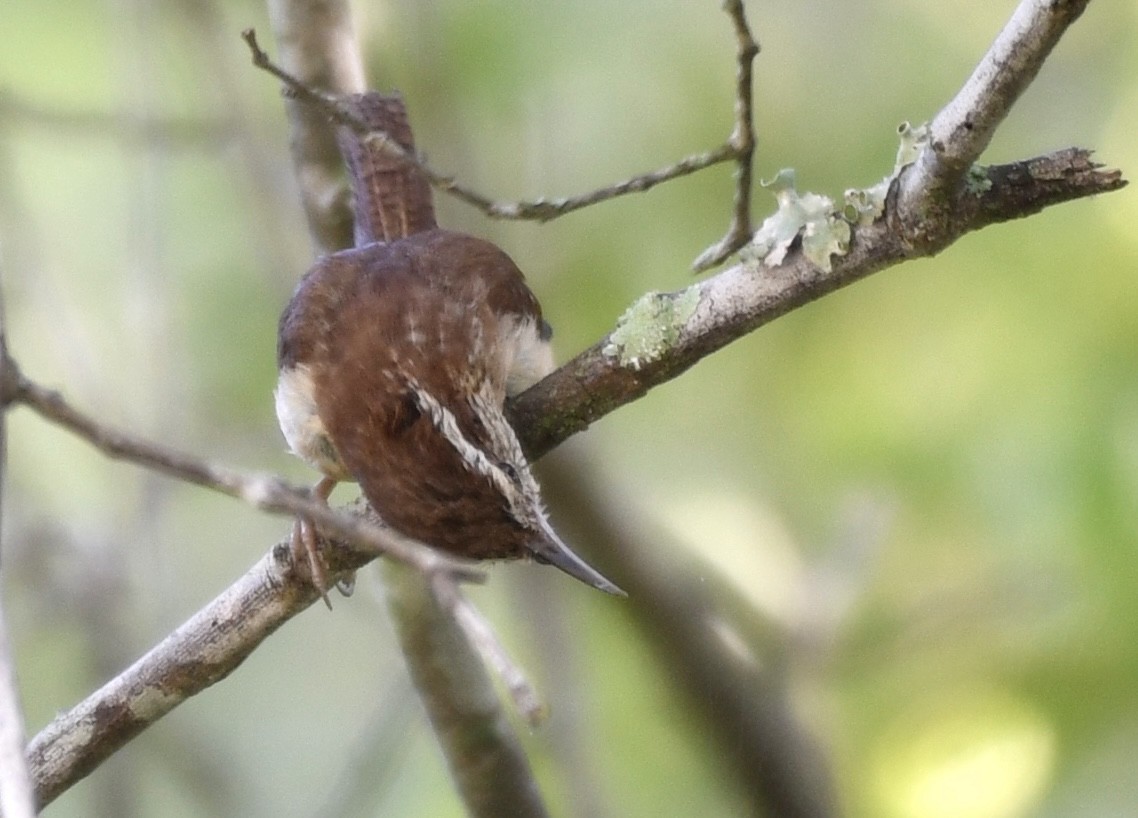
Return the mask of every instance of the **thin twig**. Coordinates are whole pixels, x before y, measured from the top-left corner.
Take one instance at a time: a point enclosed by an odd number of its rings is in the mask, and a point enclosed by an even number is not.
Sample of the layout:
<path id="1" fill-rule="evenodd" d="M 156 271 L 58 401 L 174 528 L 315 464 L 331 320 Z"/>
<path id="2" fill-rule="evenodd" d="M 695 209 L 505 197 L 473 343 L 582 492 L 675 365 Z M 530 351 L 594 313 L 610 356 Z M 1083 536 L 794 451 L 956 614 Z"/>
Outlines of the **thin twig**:
<path id="1" fill-rule="evenodd" d="M 321 110 L 335 123 L 352 129 L 372 149 L 383 152 L 418 169 L 434 187 L 474 207 L 490 218 L 546 222 L 580 209 L 627 194 L 646 191 L 659 184 L 694 173 L 719 163 L 739 159 L 742 149 L 735 135 L 726 143 L 710 151 L 689 156 L 669 166 L 576 196 L 555 198 L 542 198 L 530 201 L 496 201 L 459 182 L 452 176 L 438 172 L 417 155 L 405 150 L 385 133 L 373 130 L 347 106 L 333 95 L 322 92 L 301 81 L 277 65 L 259 45 L 254 29 L 247 29 L 241 34 L 251 52 L 254 65 L 281 80 L 290 95 Z"/>
<path id="2" fill-rule="evenodd" d="M 503 682 L 519 715 L 532 727 L 536 727 L 546 718 L 548 711 L 540 696 L 520 666 L 514 661 L 497 636 L 491 625 L 481 613 L 462 593 L 457 584 L 452 583 L 436 583 L 434 590 L 436 596 L 459 624 L 470 643 L 475 647 L 485 663 L 491 667 Z"/>
<path id="3" fill-rule="evenodd" d="M 693 263 L 693 270 L 700 272 L 720 264 L 748 243 L 753 234 L 750 211 L 753 174 L 753 157 L 756 141 L 753 122 L 753 63 L 760 50 L 747 21 L 742 0 L 725 0 L 724 9 L 732 19 L 737 43 L 736 92 L 734 109 L 735 117 L 734 129 L 728 144 L 733 150 L 737 165 L 732 221 L 724 238 L 701 253 Z"/>
<path id="4" fill-rule="evenodd" d="M 387 529 L 379 527 L 354 516 L 333 510 L 312 498 L 307 490 L 289 485 L 279 478 L 271 475 L 246 475 L 107 426 L 74 408 L 58 393 L 36 384 L 22 375 L 12 360 L 8 358 L 2 398 L 5 404 L 18 403 L 28 406 L 46 419 L 63 427 L 87 441 L 111 458 L 126 460 L 179 479 L 243 500 L 258 509 L 276 514 L 308 517 L 326 534 L 347 541 L 367 550 L 370 556 L 385 555 L 406 563 L 429 575 L 448 574 L 459 580 L 476 582 L 484 580 L 484 573 L 465 561 L 454 559 Z"/>

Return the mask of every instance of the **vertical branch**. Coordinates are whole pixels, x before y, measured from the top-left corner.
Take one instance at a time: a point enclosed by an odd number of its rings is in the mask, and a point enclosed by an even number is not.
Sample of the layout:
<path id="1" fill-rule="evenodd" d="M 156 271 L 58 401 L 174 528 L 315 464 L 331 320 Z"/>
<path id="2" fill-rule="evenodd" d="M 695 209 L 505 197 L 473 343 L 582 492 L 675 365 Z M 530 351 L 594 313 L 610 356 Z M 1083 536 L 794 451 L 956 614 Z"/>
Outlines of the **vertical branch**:
<path id="1" fill-rule="evenodd" d="M 347 0 L 268 0 L 268 9 L 283 66 L 310 86 L 338 95 L 363 92 L 366 83 Z M 318 255 L 351 246 L 353 230 L 352 216 L 335 135 L 323 113 L 295 99 L 286 99 L 285 103 L 290 127 L 290 145 L 295 173 L 311 235 Z"/>
<path id="2" fill-rule="evenodd" d="M 399 639 L 413 679 L 426 708 L 468 813 L 476 818 L 540 818 L 547 814 L 524 752 L 499 703 L 494 687 L 480 658 L 455 622 L 452 605 L 444 602 L 424 574 L 389 561 L 384 564 L 389 606 Z"/>
<path id="3" fill-rule="evenodd" d="M 24 722 L 20 706 L 13 659 L 9 642 L 3 606 L 3 594 L 0 590 L 0 814 L 9 818 L 31 818 L 36 814 L 34 794 L 27 762 L 24 752 L 25 741 Z"/>

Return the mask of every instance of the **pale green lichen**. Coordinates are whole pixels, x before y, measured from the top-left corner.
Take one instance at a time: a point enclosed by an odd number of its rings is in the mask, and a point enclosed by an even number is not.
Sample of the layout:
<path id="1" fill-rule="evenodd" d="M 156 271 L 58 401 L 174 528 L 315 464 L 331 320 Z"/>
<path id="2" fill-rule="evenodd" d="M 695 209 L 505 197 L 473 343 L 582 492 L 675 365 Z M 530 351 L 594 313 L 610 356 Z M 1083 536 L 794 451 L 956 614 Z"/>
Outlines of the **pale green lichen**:
<path id="1" fill-rule="evenodd" d="M 899 143 L 893 171 L 878 183 L 868 188 L 847 190 L 844 195 L 847 214 L 851 220 L 862 226 L 871 224 L 884 213 L 885 201 L 892 183 L 905 167 L 913 163 L 929 141 L 929 131 L 927 123 L 914 127 L 905 121 L 898 128 Z"/>
<path id="2" fill-rule="evenodd" d="M 972 165 L 965 176 L 964 183 L 967 191 L 973 195 L 979 195 L 991 189 L 993 183 L 989 177 L 987 168 L 980 165 Z"/>
<path id="3" fill-rule="evenodd" d="M 803 254 L 812 262 L 827 272 L 832 269 L 831 255 L 845 255 L 848 250 L 850 235 L 850 225 L 836 213 L 833 199 L 814 193 L 799 194 L 795 188 L 795 177 L 793 169 L 783 169 L 772 180 L 761 184 L 773 192 L 778 203 L 778 210 L 766 219 L 754 235 L 751 244 L 744 251 L 745 257 L 757 260 L 768 266 L 776 266 L 782 262 L 796 239 L 801 235 Z"/>
<path id="4" fill-rule="evenodd" d="M 929 128 L 927 123 L 914 127 L 907 121 L 902 123 L 897 129 L 900 140 L 893 173 L 894 177 L 905 167 L 913 163 L 929 142 Z"/>
<path id="5" fill-rule="evenodd" d="M 693 315 L 699 303 L 699 292 L 697 287 L 690 287 L 677 293 L 650 292 L 641 297 L 622 314 L 602 351 L 606 357 L 617 359 L 621 365 L 637 370 L 663 356 L 678 341 L 682 328 Z"/>

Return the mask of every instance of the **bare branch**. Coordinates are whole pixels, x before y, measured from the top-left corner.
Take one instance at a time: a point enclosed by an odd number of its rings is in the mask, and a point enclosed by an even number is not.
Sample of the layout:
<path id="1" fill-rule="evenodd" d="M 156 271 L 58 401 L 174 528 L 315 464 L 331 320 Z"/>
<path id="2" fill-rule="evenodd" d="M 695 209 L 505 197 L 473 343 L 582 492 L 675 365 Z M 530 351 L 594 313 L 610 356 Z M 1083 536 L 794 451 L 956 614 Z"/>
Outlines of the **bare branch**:
<path id="1" fill-rule="evenodd" d="M 404 149 L 387 134 L 374 130 L 348 105 L 333 94 L 325 93 L 302 81 L 276 64 L 260 46 L 252 29 L 246 29 L 242 35 L 251 51 L 253 64 L 281 80 L 290 95 L 322 112 L 330 121 L 352 129 L 369 148 L 385 153 L 410 165 L 420 171 L 434 187 L 474 207 L 490 218 L 546 222 L 588 206 L 631 193 L 646 191 L 659 184 L 694 173 L 716 164 L 741 158 L 745 150 L 748 157 L 752 148 L 747 146 L 748 139 L 736 132 L 728 142 L 710 151 L 689 156 L 667 167 L 630 178 L 578 196 L 514 202 L 495 201 L 473 189 L 460 183 L 452 176 L 438 172 L 417 155 Z M 745 111 L 750 113 L 749 95 Z M 753 133 L 749 142 L 753 147 Z M 748 86 L 750 74 L 747 68 Z"/>
<path id="2" fill-rule="evenodd" d="M 327 534 L 367 549 L 361 555 L 364 562 L 381 554 L 403 561 L 429 575 L 445 573 L 466 581 L 481 581 L 485 575 L 469 563 L 449 557 L 385 528 L 380 528 L 357 517 L 333 510 L 311 498 L 306 490 L 288 485 L 277 477 L 245 475 L 106 426 L 69 405 L 62 396 L 25 378 L 10 358 L 6 362 L 1 394 L 4 404 L 21 403 L 87 441 L 111 458 L 126 460 L 181 480 L 205 487 L 242 500 L 263 511 L 290 516 L 302 515 L 312 520 Z"/>
<path id="3" fill-rule="evenodd" d="M 25 731 L 24 720 L 19 698 L 14 661 L 8 636 L 3 601 L 3 583 L 0 583 L 0 814 L 13 818 L 30 818 L 35 815 L 35 801 L 28 764 L 24 753 Z M 0 385 L 9 378 L 6 334 L 6 320 L 2 291 L 0 291 Z M 0 501 L 7 467 L 7 432 L 6 413 L 0 411 Z M 0 502 L 0 531 L 3 530 L 3 506 Z"/>
<path id="4" fill-rule="evenodd" d="M 449 764 L 453 778 L 469 814 L 481 818 L 504 816 L 538 817 L 547 815 L 528 761 L 499 704 L 498 697 L 482 663 L 445 599 L 441 599 L 435 586 L 418 573 L 402 568 L 398 563 L 386 563 L 389 605 L 410 671 Z"/>
<path id="5" fill-rule="evenodd" d="M 558 456 L 543 472 L 550 493 L 571 509 L 578 542 L 590 544 L 591 557 L 616 573 L 629 588 L 632 620 L 668 672 L 665 677 L 687 697 L 712 740 L 722 742 L 724 765 L 754 806 L 754 814 L 796 818 L 833 818 L 839 813 L 828 761 L 818 743 L 795 713 L 786 678 L 790 636 L 782 624 L 763 613 L 702 562 L 668 547 L 668 537 L 624 501 L 614 508 L 613 497 L 627 498 L 627 493 L 605 485 L 599 474 L 580 458 Z"/>
<path id="6" fill-rule="evenodd" d="M 8 818 L 32 818 L 36 814 L 34 793 L 28 762 L 24 752 L 25 736 L 24 720 L 20 704 L 14 664 L 3 605 L 3 595 L 0 591 L 0 813 Z"/>

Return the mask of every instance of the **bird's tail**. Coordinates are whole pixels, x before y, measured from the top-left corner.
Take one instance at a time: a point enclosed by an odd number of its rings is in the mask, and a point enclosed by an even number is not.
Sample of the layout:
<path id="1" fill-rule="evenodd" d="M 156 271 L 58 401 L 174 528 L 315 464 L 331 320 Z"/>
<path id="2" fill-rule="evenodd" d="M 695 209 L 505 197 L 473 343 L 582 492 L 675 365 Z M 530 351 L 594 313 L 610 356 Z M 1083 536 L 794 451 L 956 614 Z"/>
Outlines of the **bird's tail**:
<path id="1" fill-rule="evenodd" d="M 389 242 L 437 227 L 430 184 L 418 168 L 398 158 L 378 144 L 365 141 L 364 137 L 347 126 L 339 126 L 337 138 L 352 183 L 355 208 L 355 245 L 359 247 L 375 242 Z M 342 101 L 376 134 L 383 134 L 413 157 L 416 152 L 405 105 L 401 96 L 369 92 L 350 96 Z"/>

